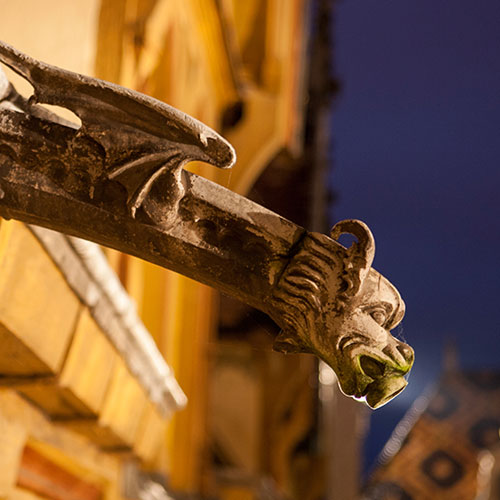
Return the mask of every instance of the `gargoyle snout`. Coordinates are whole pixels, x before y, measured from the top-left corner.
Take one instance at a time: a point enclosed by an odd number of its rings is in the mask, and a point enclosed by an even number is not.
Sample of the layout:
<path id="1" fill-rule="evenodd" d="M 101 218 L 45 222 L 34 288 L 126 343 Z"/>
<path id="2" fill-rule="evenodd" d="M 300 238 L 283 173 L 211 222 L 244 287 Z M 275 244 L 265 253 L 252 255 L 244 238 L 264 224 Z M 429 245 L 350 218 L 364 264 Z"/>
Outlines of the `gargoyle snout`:
<path id="1" fill-rule="evenodd" d="M 397 349 L 402 355 L 408 364 L 413 364 L 414 358 L 414 351 L 408 344 L 401 342 L 398 341 Z"/>
<path id="2" fill-rule="evenodd" d="M 392 337 L 391 341 L 382 351 L 386 359 L 379 358 L 378 356 L 362 355 L 359 359 L 359 367 L 363 377 L 369 377 L 372 381 L 365 388 L 363 394 L 368 405 L 374 409 L 386 404 L 403 390 L 407 384 L 406 376 L 409 372 L 412 366 L 414 358 L 414 353 L 412 348 L 403 342 L 393 338 Z"/>
<path id="3" fill-rule="evenodd" d="M 414 360 L 414 352 L 412 348 L 407 344 L 401 341 L 395 339 L 383 349 L 384 354 L 390 357 L 398 364 L 402 371 L 406 372 L 410 369 L 413 364 Z"/>

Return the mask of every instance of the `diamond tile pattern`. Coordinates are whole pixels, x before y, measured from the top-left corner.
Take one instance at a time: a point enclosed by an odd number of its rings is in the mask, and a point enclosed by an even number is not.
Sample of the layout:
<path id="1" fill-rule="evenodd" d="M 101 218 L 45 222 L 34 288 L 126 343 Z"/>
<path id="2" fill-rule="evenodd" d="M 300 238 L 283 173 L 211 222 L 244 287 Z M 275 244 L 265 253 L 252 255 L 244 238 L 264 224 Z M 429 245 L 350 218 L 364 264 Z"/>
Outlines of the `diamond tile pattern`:
<path id="1" fill-rule="evenodd" d="M 478 459 L 479 453 L 486 449 L 494 449 L 500 443 L 500 373 L 486 372 L 469 373 L 448 373 L 442 379 L 433 395 L 428 398 L 428 403 L 423 411 L 416 409 L 422 404 L 418 402 L 401 423 L 387 444 L 381 458 L 381 464 L 375 471 L 364 493 L 363 500 L 473 500 L 477 498 L 482 486 L 478 481 L 479 464 Z"/>

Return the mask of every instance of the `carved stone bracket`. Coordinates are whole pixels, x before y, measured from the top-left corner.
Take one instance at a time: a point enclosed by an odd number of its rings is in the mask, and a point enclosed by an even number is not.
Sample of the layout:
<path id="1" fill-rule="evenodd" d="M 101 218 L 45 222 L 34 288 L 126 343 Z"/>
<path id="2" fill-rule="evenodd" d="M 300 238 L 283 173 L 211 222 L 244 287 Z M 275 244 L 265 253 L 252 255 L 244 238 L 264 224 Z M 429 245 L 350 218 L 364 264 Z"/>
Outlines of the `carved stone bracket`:
<path id="1" fill-rule="evenodd" d="M 187 161 L 204 161 L 220 168 L 230 168 L 235 160 L 234 150 L 222 137 L 201 123 L 159 101 L 122 87 L 43 64 L 0 42 L 0 60 L 29 81 L 36 91 L 29 101 L 20 96 L 5 78 L 0 77 L 0 214 L 76 236 L 132 254 L 218 288 L 269 314 L 284 329 L 276 340 L 275 348 L 285 352 L 297 351 L 315 353 L 335 369 L 343 392 L 366 400 L 371 407 L 380 406 L 402 390 L 413 361 L 413 349 L 392 337 L 389 330 L 398 324 L 404 313 L 404 304 L 395 288 L 371 267 L 374 253 L 373 238 L 368 228 L 360 221 L 344 221 L 335 226 L 330 237 L 308 231 L 247 199 L 181 168 Z M 81 127 L 71 124 L 46 111 L 36 103 L 58 105 L 73 111 L 82 121 Z M 334 240 L 344 231 L 353 234 L 359 241 L 347 249 Z"/>

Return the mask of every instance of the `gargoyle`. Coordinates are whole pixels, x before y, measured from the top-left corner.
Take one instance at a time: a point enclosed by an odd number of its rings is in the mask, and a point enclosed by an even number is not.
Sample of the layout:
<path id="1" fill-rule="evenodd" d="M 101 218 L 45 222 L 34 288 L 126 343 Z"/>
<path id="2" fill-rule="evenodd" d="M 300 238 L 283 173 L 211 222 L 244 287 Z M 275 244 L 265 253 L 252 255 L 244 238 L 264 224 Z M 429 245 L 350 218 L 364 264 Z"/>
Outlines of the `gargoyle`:
<path id="1" fill-rule="evenodd" d="M 389 334 L 404 316 L 404 304 L 394 286 L 371 267 L 374 254 L 374 239 L 365 224 L 355 220 L 337 223 L 329 236 L 311 232 L 220 186 L 182 169 L 186 162 L 196 160 L 229 169 L 235 161 L 234 150 L 222 137 L 201 123 L 163 103 L 133 91 L 103 81 L 70 72 L 39 62 L 0 42 L 0 60 L 34 85 L 34 94 L 28 101 L 19 95 L 0 72 L 0 214 L 77 236 L 129 253 L 218 288 L 269 314 L 283 329 L 276 339 L 275 349 L 284 352 L 306 352 L 316 354 L 335 370 L 343 393 L 365 400 L 373 409 L 387 402 L 406 386 L 405 376 L 413 364 L 413 349 Z M 82 120 L 81 128 L 39 107 L 38 102 L 68 108 Z M 347 249 L 336 241 L 342 232 L 355 235 L 357 242 Z"/>
<path id="2" fill-rule="evenodd" d="M 403 375 L 410 370 L 414 357 L 412 348 L 393 337 L 389 331 L 401 322 L 405 312 L 405 305 L 396 288 L 386 279 L 371 267 L 375 248 L 373 236 L 365 224 L 355 220 L 346 220 L 336 224 L 332 230 L 330 238 L 322 234 L 308 233 L 300 248 L 283 273 L 273 292 L 272 302 L 275 310 L 274 314 L 284 328 L 275 341 L 275 349 L 285 352 L 313 352 L 335 370 L 343 393 L 358 398 L 365 398 L 370 407 L 375 408 L 386 403 L 404 389 L 407 383 Z M 357 236 L 358 241 L 347 250 L 335 241 L 344 232 Z"/>

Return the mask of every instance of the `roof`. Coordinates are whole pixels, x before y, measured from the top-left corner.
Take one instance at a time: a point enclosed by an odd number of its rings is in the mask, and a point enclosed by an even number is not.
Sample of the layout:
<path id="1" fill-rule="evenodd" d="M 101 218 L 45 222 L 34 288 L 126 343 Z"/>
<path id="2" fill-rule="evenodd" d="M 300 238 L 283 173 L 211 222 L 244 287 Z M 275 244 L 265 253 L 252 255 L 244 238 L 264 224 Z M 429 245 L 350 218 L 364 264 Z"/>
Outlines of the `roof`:
<path id="1" fill-rule="evenodd" d="M 412 408 L 397 427 L 380 456 L 379 463 L 365 490 L 363 498 L 372 500 L 393 499 L 408 500 L 438 498 L 442 500 L 475 499 L 485 486 L 480 479 L 481 463 L 485 450 L 492 450 L 497 447 L 500 441 L 500 372 L 489 371 L 467 372 L 452 371 L 445 374 L 434 390 L 416 401 Z"/>

